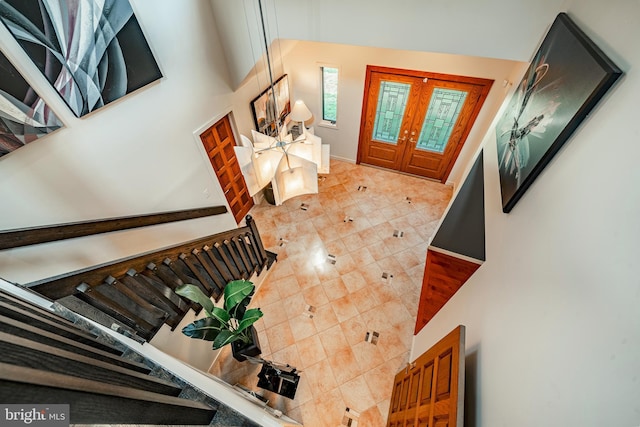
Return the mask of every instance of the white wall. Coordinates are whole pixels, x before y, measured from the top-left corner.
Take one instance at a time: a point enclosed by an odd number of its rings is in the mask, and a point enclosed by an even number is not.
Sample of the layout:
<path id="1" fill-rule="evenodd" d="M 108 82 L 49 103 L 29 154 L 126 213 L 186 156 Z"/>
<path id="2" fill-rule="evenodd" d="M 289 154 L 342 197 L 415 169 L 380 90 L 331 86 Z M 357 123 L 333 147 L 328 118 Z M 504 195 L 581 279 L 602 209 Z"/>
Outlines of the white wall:
<path id="1" fill-rule="evenodd" d="M 502 214 L 494 131 L 486 134 L 484 158 L 487 260 L 476 273 L 415 338 L 412 358 L 416 357 L 457 325 L 466 324 L 467 363 L 467 426 L 640 426 L 640 270 L 638 260 L 640 253 L 640 199 L 639 195 L 640 175 L 637 160 L 640 156 L 640 134 L 637 127 L 637 95 L 640 91 L 640 51 L 632 40 L 638 40 L 640 33 L 636 18 L 640 15 L 640 2 L 621 0 L 605 3 L 595 0 L 574 1 L 568 8 L 569 15 L 626 73 L 545 169 L 510 214 Z"/>
<path id="2" fill-rule="evenodd" d="M 366 70 L 366 65 L 372 65 L 468 76 L 491 79 L 495 82 L 488 96 L 454 168 L 449 177 L 450 183 L 459 183 L 462 174 L 481 141 L 510 87 L 503 87 L 503 81 L 518 81 L 526 68 L 525 63 L 512 61 L 444 54 L 364 47 L 335 44 L 298 41 L 283 59 L 285 71 L 289 74 L 292 91 L 292 100 L 303 99 L 314 115 L 314 127 L 317 135 L 323 138 L 323 143 L 331 144 L 331 156 L 355 162 L 357 154 Z M 322 116 L 320 69 L 322 65 L 339 67 L 338 112 L 337 128 L 317 126 Z"/>
<path id="3" fill-rule="evenodd" d="M 132 1 L 133 8 L 164 76 L 161 80 L 81 118 L 76 118 L 3 26 L 0 26 L 0 40 L 3 51 L 62 119 L 67 127 L 0 158 L 0 230 L 217 205 L 227 205 L 222 191 L 200 144 L 192 133 L 214 117 L 219 117 L 231 109 L 231 90 L 226 81 L 228 74 L 215 28 L 210 3 L 205 0 L 182 2 L 163 0 L 159 1 Z M 235 227 L 235 222 L 230 214 L 145 230 L 140 230 L 0 252 L 0 277 L 22 283 L 76 269 L 87 265 L 125 256 Z"/>
<path id="4" fill-rule="evenodd" d="M 527 61 L 558 10 L 564 10 L 565 0 L 517 1 L 503 0 L 484 0 L 480 2 L 456 2 L 437 0 L 403 0 L 394 2 L 385 0 L 263 0 L 263 11 L 267 21 L 269 42 L 277 38 L 429 52 L 435 52 L 523 61 Z M 259 55 L 251 55 L 262 42 L 262 34 L 255 29 L 259 22 L 257 0 L 228 1 L 224 0 L 211 0 L 228 64 L 233 87 L 237 88 L 250 72 Z"/>
<path id="5" fill-rule="evenodd" d="M 413 2 L 406 8 L 396 7 L 387 2 L 378 4 L 355 2 L 337 5 L 326 2 L 294 2 L 265 0 L 263 6 L 268 40 L 271 44 L 271 60 L 275 78 L 287 72 L 293 100 L 300 98 L 304 100 L 316 118 L 314 126 L 323 143 L 330 143 L 332 157 L 352 161 L 356 160 L 366 65 L 386 66 L 493 79 L 495 83 L 448 180 L 449 184 L 457 184 L 509 88 L 502 85 L 503 81 L 518 81 L 533 50 L 555 14 L 559 1 L 515 5 L 496 2 L 492 5 L 483 4 L 482 11 L 459 13 L 457 5 L 441 5 Z M 235 90 L 233 97 L 237 123 L 241 133 L 248 135 L 254 126 L 248 103 L 268 86 L 264 57 L 265 50 L 260 25 L 257 1 L 245 0 L 231 3 L 218 0 L 212 0 L 215 18 L 230 71 L 230 79 Z M 320 81 L 319 68 L 322 64 L 340 67 L 338 118 L 338 128 L 317 127 L 321 113 Z M 525 23 L 518 26 L 517 34 L 506 34 L 514 23 L 489 12 L 498 9 L 529 16 Z M 443 37 L 434 35 L 445 26 L 451 35 L 449 16 L 460 29 L 464 28 L 464 37 Z M 421 13 L 432 14 L 440 14 L 432 25 L 411 27 L 408 21 L 421 19 Z M 497 47 L 495 42 L 483 43 L 483 37 L 495 31 L 502 33 L 499 52 L 489 52 L 485 49 Z M 487 13 L 482 35 L 469 36 L 469 28 L 475 27 Z M 378 31 L 390 25 L 382 21 L 402 26 L 403 31 Z M 532 48 L 515 50 L 516 39 L 527 38 L 523 44 Z M 481 58 L 482 54 L 499 58 L 520 58 L 520 60 Z M 304 40 L 338 41 L 342 44 L 316 42 Z M 432 52 L 458 52 L 474 56 Z M 339 22 L 346 17 L 351 21 L 348 25 Z M 360 13 L 353 12 L 352 7 L 359 7 Z M 420 34 L 413 34 L 418 27 Z"/>

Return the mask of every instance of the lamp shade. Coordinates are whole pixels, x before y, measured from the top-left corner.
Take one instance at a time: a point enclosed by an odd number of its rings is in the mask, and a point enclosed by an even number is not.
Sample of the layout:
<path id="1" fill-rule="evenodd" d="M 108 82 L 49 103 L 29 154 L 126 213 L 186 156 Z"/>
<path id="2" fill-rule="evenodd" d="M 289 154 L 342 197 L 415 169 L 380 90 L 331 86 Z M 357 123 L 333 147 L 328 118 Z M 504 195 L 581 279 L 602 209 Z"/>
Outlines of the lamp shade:
<path id="1" fill-rule="evenodd" d="M 273 178 L 272 183 L 276 205 L 280 205 L 285 201 L 291 198 L 304 194 L 313 194 L 318 192 L 317 165 L 314 163 L 294 155 L 288 155 L 281 159 Z"/>
<path id="2" fill-rule="evenodd" d="M 310 119 L 312 116 L 311 112 L 302 100 L 297 100 L 294 105 L 291 111 L 290 116 L 291 120 L 298 122 L 303 122 Z"/>

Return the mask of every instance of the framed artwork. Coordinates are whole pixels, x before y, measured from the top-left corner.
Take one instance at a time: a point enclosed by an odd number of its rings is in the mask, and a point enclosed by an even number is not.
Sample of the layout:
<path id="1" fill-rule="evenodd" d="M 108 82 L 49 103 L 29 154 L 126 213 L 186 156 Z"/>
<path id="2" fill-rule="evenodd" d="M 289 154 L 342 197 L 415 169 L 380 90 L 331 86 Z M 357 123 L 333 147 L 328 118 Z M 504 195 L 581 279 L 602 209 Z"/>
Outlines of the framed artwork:
<path id="1" fill-rule="evenodd" d="M 496 127 L 496 134 L 503 212 L 508 213 L 557 152 L 612 85 L 621 76 L 622 72 L 576 25 L 565 13 L 560 13 L 556 18 Z"/>
<path id="2" fill-rule="evenodd" d="M 0 157 L 9 153 L 62 127 L 62 123 L 54 113 L 4 55 L 0 52 Z"/>
<path id="3" fill-rule="evenodd" d="M 0 18 L 30 58 L 54 87 L 77 117 L 81 117 L 142 87 L 162 77 L 161 73 L 128 0 L 113 0 L 104 2 L 45 0 L 34 1 L 14 0 L 2 0 L 0 4 Z"/>
<path id="4" fill-rule="evenodd" d="M 285 124 L 285 119 L 291 111 L 291 107 L 288 80 L 286 73 L 273 84 L 273 89 L 270 87 L 265 90 L 257 97 L 251 101 L 251 107 L 257 131 L 270 136 L 277 136 L 278 130 Z"/>

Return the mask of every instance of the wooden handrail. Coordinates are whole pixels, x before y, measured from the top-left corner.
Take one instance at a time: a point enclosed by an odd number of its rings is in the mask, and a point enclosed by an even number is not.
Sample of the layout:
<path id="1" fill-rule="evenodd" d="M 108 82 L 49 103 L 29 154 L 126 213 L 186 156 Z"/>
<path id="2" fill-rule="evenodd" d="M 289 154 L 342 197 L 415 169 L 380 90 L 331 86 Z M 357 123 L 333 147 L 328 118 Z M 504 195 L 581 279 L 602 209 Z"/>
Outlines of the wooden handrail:
<path id="1" fill-rule="evenodd" d="M 117 260 L 48 278 L 35 281 L 22 285 L 40 294 L 53 300 L 74 294 L 79 283 L 84 282 L 92 286 L 100 284 L 106 276 L 120 277 L 125 274 L 131 269 L 138 271 L 144 270 L 150 262 L 161 263 L 164 258 L 177 259 L 181 253 L 192 253 L 194 249 L 200 250 L 205 245 L 212 245 L 212 242 L 220 242 L 232 239 L 236 235 L 249 231 L 253 231 L 259 236 L 254 220 L 249 216 L 247 220 L 248 226 L 230 230 L 179 244 Z"/>
<path id="2" fill-rule="evenodd" d="M 141 227 L 222 214 L 227 212 L 226 206 L 213 206 L 215 207 L 199 208 L 143 215 L 121 217 L 37 227 L 24 228 L 5 231 L 0 231 L 0 250 L 44 243 L 61 240 Z"/>

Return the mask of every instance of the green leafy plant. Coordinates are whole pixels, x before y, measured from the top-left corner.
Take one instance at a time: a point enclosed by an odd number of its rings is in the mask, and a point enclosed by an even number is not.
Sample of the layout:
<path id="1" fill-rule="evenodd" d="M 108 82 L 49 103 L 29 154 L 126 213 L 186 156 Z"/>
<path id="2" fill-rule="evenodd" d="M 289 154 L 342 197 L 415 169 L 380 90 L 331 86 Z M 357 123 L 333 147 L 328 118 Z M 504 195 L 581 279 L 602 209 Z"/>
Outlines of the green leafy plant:
<path id="1" fill-rule="evenodd" d="M 251 327 L 263 314 L 259 308 L 246 309 L 255 288 L 252 282 L 244 280 L 236 280 L 228 283 L 224 290 L 224 308 L 216 307 L 208 297 L 196 285 L 186 284 L 175 289 L 175 293 L 201 305 L 207 317 L 192 322 L 183 328 L 182 333 L 192 338 L 213 341 L 213 349 L 219 349 L 225 345 L 238 341 L 248 344 L 251 340 Z"/>

